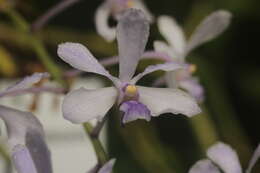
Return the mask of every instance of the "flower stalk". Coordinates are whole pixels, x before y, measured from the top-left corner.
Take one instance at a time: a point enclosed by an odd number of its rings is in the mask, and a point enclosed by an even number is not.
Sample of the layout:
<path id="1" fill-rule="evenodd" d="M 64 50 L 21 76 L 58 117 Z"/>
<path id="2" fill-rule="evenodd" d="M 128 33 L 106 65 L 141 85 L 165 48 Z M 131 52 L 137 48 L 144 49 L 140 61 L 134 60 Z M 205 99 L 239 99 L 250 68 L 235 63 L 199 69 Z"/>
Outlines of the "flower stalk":
<path id="1" fill-rule="evenodd" d="M 94 128 L 91 124 L 87 122 L 83 124 L 84 129 L 86 133 L 90 138 L 92 144 L 94 148 L 98 161 L 99 164 L 103 165 L 109 160 L 108 157 L 107 153 L 106 153 L 104 148 L 101 143 L 101 142 L 98 137 L 99 137 L 100 130 L 101 130 L 104 124 L 105 120 L 103 120 L 100 124 L 99 122 L 95 128 Z"/>
<path id="2" fill-rule="evenodd" d="M 219 140 L 219 135 L 217 131 L 216 127 L 213 121 L 209 115 L 207 111 L 205 106 L 202 105 L 203 113 L 200 114 L 191 118 L 189 121 L 190 125 L 191 124 L 194 134 L 195 135 L 200 147 L 200 150 L 204 152 L 207 148 Z"/>
<path id="3" fill-rule="evenodd" d="M 55 5 L 51 8 L 45 13 L 36 20 L 31 26 L 31 31 L 35 32 L 41 29 L 47 24 L 49 20 L 68 8 L 73 5 L 80 1 L 81 0 L 64 0 Z"/>

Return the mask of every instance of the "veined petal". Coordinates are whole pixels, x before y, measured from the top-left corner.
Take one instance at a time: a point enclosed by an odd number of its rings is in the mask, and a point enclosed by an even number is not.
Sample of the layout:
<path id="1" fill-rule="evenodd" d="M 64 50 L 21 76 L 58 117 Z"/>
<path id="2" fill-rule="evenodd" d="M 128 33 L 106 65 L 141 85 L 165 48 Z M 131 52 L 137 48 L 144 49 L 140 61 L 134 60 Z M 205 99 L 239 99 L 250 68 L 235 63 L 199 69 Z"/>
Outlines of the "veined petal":
<path id="1" fill-rule="evenodd" d="M 49 150 L 45 142 L 45 138 L 42 125 L 34 115 L 30 113 L 17 110 L 0 105 L 0 116 L 4 121 L 7 127 L 8 137 L 8 142 L 12 151 L 12 158 L 17 170 L 21 173 L 28 173 L 28 171 L 34 173 L 35 171 L 38 173 L 52 173 L 52 168 L 50 154 Z"/>
<path id="2" fill-rule="evenodd" d="M 62 105 L 62 110 L 64 118 L 72 122 L 73 123 L 83 123 L 93 119 L 99 119 L 103 118 L 116 101 L 118 93 L 117 89 L 113 87 L 108 87 L 106 88 L 96 89 L 92 89 L 90 90 L 82 88 L 75 90 L 71 91 L 65 98 Z"/>
<path id="3" fill-rule="evenodd" d="M 143 1 L 144 0 L 136 0 L 133 2 L 133 6 L 134 8 L 142 10 L 150 23 L 152 23 L 154 19 L 154 17 L 150 11 L 148 10 Z"/>
<path id="4" fill-rule="evenodd" d="M 184 34 L 182 29 L 177 23 L 174 18 L 173 18 L 169 16 L 160 16 L 158 19 L 158 27 L 160 32 L 168 42 L 171 46 L 174 52 L 175 56 L 179 57 L 183 55 L 185 50 L 186 42 Z"/>
<path id="5" fill-rule="evenodd" d="M 19 145 L 15 146 L 12 152 L 13 152 L 12 157 L 15 167 L 18 172 L 19 173 L 37 173 L 37 172 L 36 168 L 34 164 L 31 156 L 30 153 L 26 147 L 22 145 Z"/>
<path id="6" fill-rule="evenodd" d="M 90 72 L 98 74 L 105 76 L 111 80 L 115 83 L 116 83 L 117 79 L 109 74 L 109 73 L 97 60 L 90 52 L 86 47 L 81 44 L 77 43 L 72 43 L 68 42 L 66 43 L 60 44 L 58 47 L 58 51 L 57 51 L 60 58 L 75 68 L 83 71 Z"/>
<path id="7" fill-rule="evenodd" d="M 124 82 L 126 82 L 130 80 L 134 74 L 139 60 L 143 53 L 148 39 L 149 31 L 149 24 L 142 11 L 141 10 L 133 9 L 127 9 L 129 10 L 125 10 L 121 16 L 117 27 L 117 37 L 119 52 L 119 78 Z"/>
<path id="8" fill-rule="evenodd" d="M 178 59 L 178 56 L 174 50 L 168 45 L 164 42 L 160 41 L 154 41 L 153 46 L 155 50 L 155 51 L 160 52 L 162 52 L 168 54 L 168 56 L 169 56 L 175 59 Z"/>
<path id="9" fill-rule="evenodd" d="M 152 116 L 158 116 L 161 114 L 165 113 L 182 114 L 190 117 L 197 114 L 201 112 L 201 110 L 194 99 L 183 91 L 177 89 L 167 88 L 156 88 L 144 87 L 138 86 L 139 97 L 139 101 L 142 103 L 147 106 L 150 111 Z"/>
<path id="10" fill-rule="evenodd" d="M 98 172 L 99 173 L 111 173 L 116 160 L 117 159 L 112 159 L 108 161 Z"/>
<path id="11" fill-rule="evenodd" d="M 170 62 L 172 63 L 166 63 L 162 64 L 152 65 L 148 66 L 144 71 L 145 72 L 140 73 L 131 80 L 131 84 L 132 83 L 134 84 L 144 76 L 148 74 L 159 70 L 168 71 L 173 71 L 179 69 L 181 69 L 183 66 L 181 64 L 177 63 Z"/>
<path id="12" fill-rule="evenodd" d="M 0 116 L 4 121 L 7 127 L 8 133 L 8 139 L 12 149 L 16 144 L 21 144 L 25 145 L 26 133 L 27 135 L 28 130 L 33 130 L 38 133 L 39 133 L 39 135 L 43 136 L 43 130 L 42 126 L 35 116 L 29 112 L 25 112 L 21 111 L 15 109 L 0 105 Z"/>
<path id="13" fill-rule="evenodd" d="M 123 102 L 120 107 L 120 110 L 124 112 L 124 114 L 122 120 L 123 123 L 126 123 L 137 120 L 138 119 L 143 119 L 147 121 L 150 121 L 151 117 L 151 113 L 147 106 L 139 102 L 134 100 L 130 100 L 130 101 Z"/>
<path id="14" fill-rule="evenodd" d="M 26 77 L 19 81 L 13 85 L 7 88 L 5 91 L 1 92 L 0 93 L 0 97 L 5 96 L 5 95 L 15 93 L 17 91 L 29 88 L 33 86 L 33 85 L 37 83 L 44 78 L 48 78 L 49 76 L 50 75 L 46 72 L 47 73 L 34 73 L 33 75 L 29 76 Z"/>
<path id="15" fill-rule="evenodd" d="M 201 160 L 197 162 L 193 165 L 189 171 L 189 173 L 221 173 L 217 167 L 209 160 L 207 159 L 203 159 L 205 160 Z"/>
<path id="16" fill-rule="evenodd" d="M 111 13 L 111 8 L 107 2 L 105 2 L 99 6 L 95 13 L 95 23 L 98 34 L 102 36 L 106 41 L 110 42 L 114 40 L 115 40 L 116 36 L 116 29 L 114 27 L 110 27 L 108 21 L 109 21 L 109 17 Z"/>
<path id="17" fill-rule="evenodd" d="M 204 90 L 203 88 L 199 83 L 197 79 L 198 78 L 191 77 L 191 78 L 184 80 L 179 81 L 179 86 L 183 89 L 184 89 L 199 102 L 203 101 L 204 97 Z"/>
<path id="18" fill-rule="evenodd" d="M 214 12 L 207 17 L 201 22 L 192 35 L 188 42 L 187 48 L 186 51 L 187 53 L 198 46 L 216 37 L 220 34 L 228 27 L 230 23 L 231 17 L 232 16 L 230 12 L 223 10 L 219 10 L 215 12 Z"/>
<path id="19" fill-rule="evenodd" d="M 48 148 L 44 140 L 44 137 L 39 135 L 37 132 L 33 131 L 28 131 L 26 134 L 26 145 L 34 162 L 35 166 L 36 164 L 37 173 L 52 173 L 52 167 L 49 149 Z"/>
<path id="20" fill-rule="evenodd" d="M 230 146 L 220 142 L 218 142 L 218 143 L 214 145 L 207 150 L 207 156 L 216 164 L 226 173 L 242 173 L 242 168 L 241 168 L 239 160 L 237 154 Z"/>
<path id="21" fill-rule="evenodd" d="M 255 151 L 254 152 L 254 153 L 249 163 L 249 165 L 246 171 L 246 173 L 250 173 L 253 167 L 256 163 L 260 157 L 260 144 L 259 144 Z"/>

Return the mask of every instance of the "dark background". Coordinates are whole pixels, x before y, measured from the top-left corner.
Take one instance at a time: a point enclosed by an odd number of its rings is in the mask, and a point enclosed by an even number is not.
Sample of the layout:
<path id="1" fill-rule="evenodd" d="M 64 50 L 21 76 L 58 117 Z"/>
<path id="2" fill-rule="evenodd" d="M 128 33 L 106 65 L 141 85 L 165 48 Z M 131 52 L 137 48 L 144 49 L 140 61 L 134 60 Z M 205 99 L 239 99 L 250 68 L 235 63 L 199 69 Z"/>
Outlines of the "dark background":
<path id="1" fill-rule="evenodd" d="M 205 88 L 206 94 L 206 99 L 204 105 L 210 117 L 214 123 L 219 133 L 220 140 L 228 143 L 232 142 L 233 136 L 238 131 L 228 130 L 233 128 L 232 125 L 239 127 L 239 132 L 243 133 L 249 145 L 248 154 L 243 155 L 244 150 L 239 152 L 240 141 L 233 141 L 232 145 L 238 152 L 244 168 L 246 167 L 250 155 L 259 142 L 260 138 L 259 114 L 260 110 L 260 59 L 259 55 L 260 25 L 260 14 L 259 1 L 255 0 L 146 0 L 145 2 L 152 13 L 156 16 L 163 14 L 174 16 L 179 23 L 183 26 L 188 36 L 192 32 L 196 25 L 206 16 L 215 10 L 220 9 L 229 10 L 233 15 L 232 22 L 229 28 L 217 38 L 201 46 L 189 55 L 188 60 L 198 66 L 198 72 L 196 73 L 200 78 L 202 84 Z M 142 122 L 137 122 L 135 126 L 132 123 L 123 129 L 126 133 L 116 127 L 118 123 L 117 118 L 110 118 L 110 146 L 111 155 L 117 157 L 116 172 L 153 172 L 146 168 L 150 165 L 142 166 L 147 162 L 140 161 L 145 155 L 140 155 L 133 151 L 140 151 L 134 147 L 139 148 L 138 138 L 133 137 L 141 131 L 147 134 L 155 132 L 160 140 L 160 145 L 152 145 L 156 142 L 150 144 L 151 151 L 155 148 L 163 148 L 164 152 L 168 154 L 168 163 L 172 163 L 173 168 L 186 172 L 195 161 L 201 158 L 205 157 L 199 148 L 200 148 L 188 119 L 183 116 L 162 115 L 158 118 L 154 118 L 151 123 L 152 125 Z M 102 1 L 95 1 L 85 0 L 76 4 L 52 19 L 43 31 L 52 28 L 68 31 L 74 34 L 70 36 L 62 37 L 51 43 L 46 42 L 47 47 L 55 58 L 56 45 L 52 43 L 80 39 L 79 42 L 83 42 L 91 45 L 93 53 L 97 57 L 109 56 L 116 53 L 114 43 L 111 45 L 107 43 L 95 34 L 94 21 L 93 17 L 95 10 Z M 30 23 L 35 20 L 49 8 L 58 2 L 49 0 L 41 1 L 29 0 L 31 1 L 18 1 L 17 5 L 17 9 Z M 18 72 L 15 76 L 22 76 L 30 71 L 25 69 L 21 65 L 28 63 L 39 63 L 31 52 L 22 46 L 18 46 L 10 41 L 4 40 L 0 40 L 0 44 L 3 45 L 15 56 L 14 60 L 17 64 Z M 162 38 L 158 32 L 156 24 L 151 25 L 151 36 L 147 47 L 151 49 L 153 40 Z M 149 84 L 155 76 L 162 74 L 160 73 L 149 76 L 142 83 Z M 92 34 L 102 44 L 95 46 L 96 43 L 89 43 Z M 2 23 L 9 20 L 3 15 L 1 15 Z M 26 55 L 27 59 L 22 61 L 18 57 Z M 151 159 L 151 167 L 158 162 Z M 66 66 L 58 60 L 54 59 L 63 66 Z M 170 155 L 176 155 L 176 160 Z M 257 173 L 259 166 L 253 172 Z M 117 71 L 114 67 L 110 70 Z M 86 36 L 81 38 L 80 34 Z M 3 73 L 1 77 L 6 77 Z M 86 37 L 86 41 L 82 40 Z"/>

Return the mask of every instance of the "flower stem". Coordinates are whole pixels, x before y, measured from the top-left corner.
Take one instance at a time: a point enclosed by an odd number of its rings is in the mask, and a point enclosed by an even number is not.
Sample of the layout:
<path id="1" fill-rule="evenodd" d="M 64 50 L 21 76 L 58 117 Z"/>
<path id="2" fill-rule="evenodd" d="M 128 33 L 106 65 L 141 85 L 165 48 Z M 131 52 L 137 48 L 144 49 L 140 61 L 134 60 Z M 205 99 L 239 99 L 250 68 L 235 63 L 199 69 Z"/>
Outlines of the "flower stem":
<path id="1" fill-rule="evenodd" d="M 108 161 L 108 156 L 103 147 L 101 143 L 101 142 L 98 137 L 99 137 L 99 133 L 103 125 L 97 124 L 97 125 L 94 129 L 93 126 L 89 123 L 84 123 L 83 126 L 86 133 L 89 136 L 95 151 L 99 164 L 103 165 L 104 164 Z M 97 128 L 98 128 L 98 130 L 94 130 Z"/>
<path id="2" fill-rule="evenodd" d="M 190 121 L 189 121 L 194 131 L 193 131 L 199 144 L 200 148 L 201 151 L 204 152 L 212 145 L 219 140 L 219 135 L 213 121 L 209 115 L 205 106 L 201 105 L 203 111 L 204 112 L 191 118 Z"/>
<path id="3" fill-rule="evenodd" d="M 16 96 L 19 95 L 32 93 L 35 94 L 45 92 L 53 93 L 58 94 L 62 94 L 66 93 L 67 90 L 65 88 L 61 88 L 47 87 L 33 87 L 31 88 L 21 89 L 19 90 L 7 92 L 0 93 L 0 97 Z"/>
<path id="4" fill-rule="evenodd" d="M 41 16 L 31 25 L 31 30 L 34 31 L 32 32 L 37 31 L 44 27 L 45 23 L 46 25 L 50 19 L 54 17 L 61 12 L 71 6 L 80 1 L 81 0 L 62 0 L 57 4 L 52 7 L 45 13 Z"/>
<path id="5" fill-rule="evenodd" d="M 216 68 L 211 64 L 206 61 L 202 58 L 197 57 L 193 59 L 197 65 L 198 64 L 199 68 L 203 70 L 199 75 L 205 82 L 205 86 L 207 86 L 208 95 L 207 97 L 209 104 L 215 105 L 211 107 L 211 113 L 217 128 L 220 136 L 222 140 L 232 145 L 235 149 L 239 151 L 240 156 L 242 164 L 247 162 L 251 156 L 251 146 L 249 142 L 248 137 L 243 130 L 237 118 L 237 116 L 230 99 L 226 89 L 222 86 L 223 81 Z"/>

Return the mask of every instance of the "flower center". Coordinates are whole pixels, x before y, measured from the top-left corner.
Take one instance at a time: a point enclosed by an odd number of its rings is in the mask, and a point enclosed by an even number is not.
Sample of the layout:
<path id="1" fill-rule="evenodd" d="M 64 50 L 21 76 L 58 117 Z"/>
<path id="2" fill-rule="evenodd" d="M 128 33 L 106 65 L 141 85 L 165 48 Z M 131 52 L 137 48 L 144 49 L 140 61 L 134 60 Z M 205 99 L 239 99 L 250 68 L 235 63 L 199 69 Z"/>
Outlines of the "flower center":
<path id="1" fill-rule="evenodd" d="M 134 85 L 127 85 L 125 89 L 125 92 L 127 96 L 133 97 L 137 95 L 138 94 L 137 87 Z"/>
<path id="2" fill-rule="evenodd" d="M 127 2 L 127 6 L 128 8 L 132 8 L 134 4 L 133 0 L 128 0 Z"/>
<path id="3" fill-rule="evenodd" d="M 198 67 L 194 64 L 189 65 L 189 68 L 188 69 L 190 73 L 192 73 L 196 72 L 197 68 Z"/>

